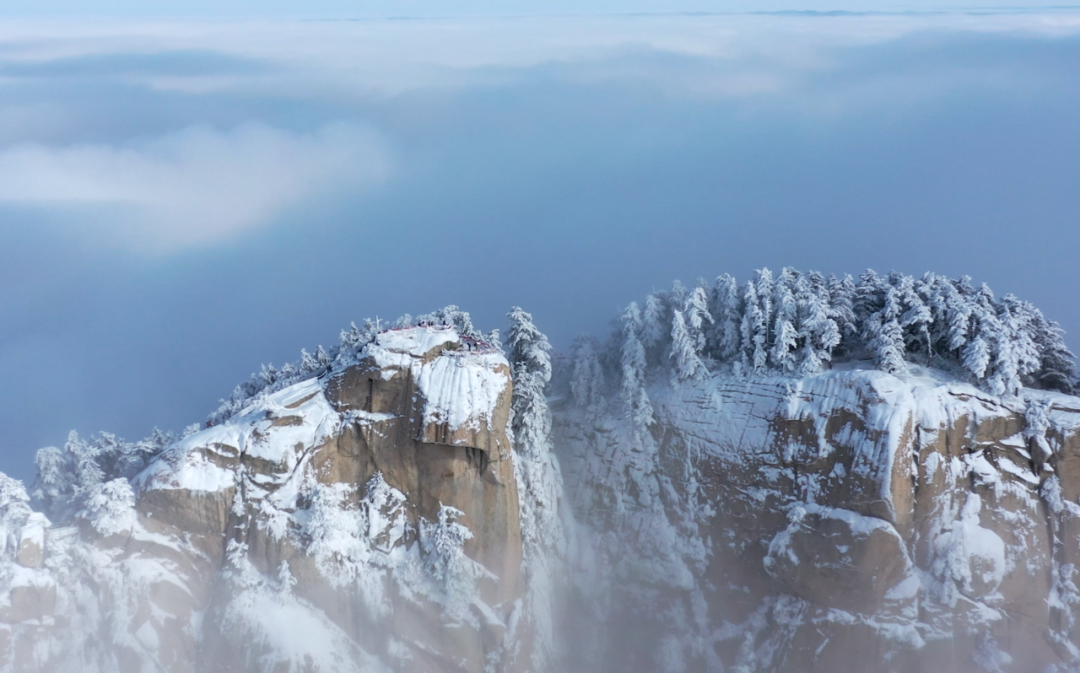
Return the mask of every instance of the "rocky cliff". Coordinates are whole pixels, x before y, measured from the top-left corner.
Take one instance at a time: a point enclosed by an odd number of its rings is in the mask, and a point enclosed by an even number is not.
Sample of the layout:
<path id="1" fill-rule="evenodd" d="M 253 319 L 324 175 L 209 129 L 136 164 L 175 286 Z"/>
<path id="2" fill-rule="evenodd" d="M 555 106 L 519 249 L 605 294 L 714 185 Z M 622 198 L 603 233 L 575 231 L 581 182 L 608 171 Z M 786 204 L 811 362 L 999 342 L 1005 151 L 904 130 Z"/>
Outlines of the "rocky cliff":
<path id="1" fill-rule="evenodd" d="M 753 374 L 723 365 L 689 379 L 623 371 L 621 391 L 556 376 L 550 420 L 543 390 L 550 374 L 546 341 L 519 310 L 507 356 L 465 327 L 439 322 L 371 333 L 336 355 L 231 403 L 210 425 L 166 444 L 127 478 L 74 443 L 61 465 L 87 486 L 50 500 L 56 522 L 32 510 L 22 484 L 0 477 L 0 671 L 144 672 L 533 671 L 897 671 L 1073 671 L 1080 665 L 1080 595 L 1075 576 L 1080 558 L 1080 397 L 1025 388 L 1015 394 L 993 395 L 952 373 L 911 365 L 895 376 L 853 359 L 811 376 Z M 601 382 L 604 374 L 594 351 L 584 370 Z"/>
<path id="2" fill-rule="evenodd" d="M 522 614 L 523 578 L 519 495 L 509 426 L 512 386 L 507 362 L 501 351 L 445 325 L 384 331 L 345 366 L 323 368 L 320 375 L 258 397 L 230 418 L 173 443 L 135 478 L 107 481 L 82 496 L 73 527 L 51 526 L 43 515 L 29 512 L 22 487 L 8 479 L 4 560 L 0 567 L 0 671 L 452 671 L 517 670 L 530 660 L 530 615 Z"/>
<path id="3" fill-rule="evenodd" d="M 557 411 L 556 441 L 579 519 L 594 541 L 595 558 L 579 563 L 594 575 L 580 602 L 593 610 L 581 626 L 597 625 L 580 644 L 575 665 L 592 670 L 865 671 L 1031 671 L 1076 670 L 1080 601 L 1075 575 L 1080 547 L 1080 398 L 1025 389 L 1020 396 L 996 397 L 938 371 L 915 368 L 909 375 L 895 376 L 856 364 L 804 379 L 714 375 L 702 381 L 650 387 L 655 423 L 638 427 L 620 414 L 588 414 L 568 403 Z"/>

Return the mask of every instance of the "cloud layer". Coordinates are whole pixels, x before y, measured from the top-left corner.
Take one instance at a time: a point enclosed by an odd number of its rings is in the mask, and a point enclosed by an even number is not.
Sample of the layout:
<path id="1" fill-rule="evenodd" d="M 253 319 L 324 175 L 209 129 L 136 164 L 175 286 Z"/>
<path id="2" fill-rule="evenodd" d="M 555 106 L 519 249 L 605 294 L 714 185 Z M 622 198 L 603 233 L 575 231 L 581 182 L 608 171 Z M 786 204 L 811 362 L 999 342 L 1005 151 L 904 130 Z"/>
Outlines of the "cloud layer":
<path id="1" fill-rule="evenodd" d="M 293 360 L 301 347 L 329 346 L 350 320 L 428 311 L 451 302 L 467 308 L 484 329 L 499 327 L 509 306 L 525 306 L 560 347 L 583 331 L 601 332 L 620 307 L 658 286 L 729 272 L 743 278 L 762 266 L 856 273 L 864 268 L 971 275 L 1001 293 L 1016 292 L 1080 335 L 1075 251 L 1080 245 L 1080 125 L 1080 11 L 863 15 L 597 16 L 332 22 L 0 22 L 0 382 L 0 427 L 5 428 L 0 470 L 29 477 L 32 450 L 64 439 L 69 429 L 114 431 L 130 438 L 196 421 L 262 362 Z"/>
<path id="2" fill-rule="evenodd" d="M 23 205 L 77 209 L 81 206 L 110 207 L 116 220 L 86 223 L 104 229 L 114 225 L 135 246 L 164 250 L 225 239 L 239 232 L 273 221 L 278 213 L 316 195 L 373 185 L 385 179 L 391 167 L 387 145 L 377 134 L 354 125 L 332 124 L 312 133 L 297 134 L 258 123 L 247 123 L 223 132 L 206 126 L 194 126 L 155 138 L 119 144 L 76 144 L 58 147 L 29 142 L 0 150 L 0 201 Z"/>

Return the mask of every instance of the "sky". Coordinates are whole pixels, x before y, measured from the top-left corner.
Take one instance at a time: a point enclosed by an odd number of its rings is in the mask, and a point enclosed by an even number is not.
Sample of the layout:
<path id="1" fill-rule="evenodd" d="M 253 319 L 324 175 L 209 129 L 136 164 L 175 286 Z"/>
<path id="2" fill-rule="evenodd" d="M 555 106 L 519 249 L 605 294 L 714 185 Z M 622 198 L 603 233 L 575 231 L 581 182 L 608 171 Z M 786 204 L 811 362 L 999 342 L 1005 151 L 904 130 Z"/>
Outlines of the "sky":
<path id="1" fill-rule="evenodd" d="M 660 14 L 660 3 L 570 5 L 486 4 L 369 6 L 343 2 L 231 4 L 232 13 L 211 11 L 211 3 L 156 3 L 153 16 L 131 3 L 47 1 L 0 9 L 0 378 L 0 470 L 31 482 L 35 449 L 62 443 L 69 432 L 112 431 L 130 439 L 200 421 L 261 363 L 295 361 L 301 348 L 332 345 L 349 322 L 426 312 L 453 303 L 471 311 L 481 330 L 503 327 L 508 309 L 522 305 L 559 348 L 581 333 L 602 335 L 619 309 L 678 278 L 690 282 L 728 272 L 743 280 L 761 266 L 857 274 L 866 268 L 965 275 L 1033 302 L 1072 335 L 1080 335 L 1080 309 L 1076 305 L 1080 156 L 1080 10 L 1013 5 L 1005 9 L 860 3 L 872 13 L 744 13 L 746 5 L 684 5 L 682 14 Z M 844 5 L 755 5 L 754 9 L 845 9 Z"/>

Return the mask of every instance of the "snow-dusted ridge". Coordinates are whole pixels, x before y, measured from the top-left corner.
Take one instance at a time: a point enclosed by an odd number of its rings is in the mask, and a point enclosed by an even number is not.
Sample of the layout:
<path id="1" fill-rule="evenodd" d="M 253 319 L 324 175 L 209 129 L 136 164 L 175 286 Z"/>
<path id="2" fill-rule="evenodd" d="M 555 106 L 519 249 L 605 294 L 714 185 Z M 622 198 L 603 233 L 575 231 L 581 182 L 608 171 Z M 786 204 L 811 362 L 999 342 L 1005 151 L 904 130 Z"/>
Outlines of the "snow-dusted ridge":
<path id="1" fill-rule="evenodd" d="M 533 628 L 550 597 L 545 591 L 524 592 L 537 565 L 553 569 L 552 551 L 522 540 L 521 518 L 558 501 L 561 486 L 543 445 L 516 457 L 508 423 L 512 413 L 510 362 L 496 345 L 447 319 L 378 331 L 305 377 L 277 378 L 206 425 L 172 442 L 149 442 L 153 457 L 138 471 L 141 446 L 103 438 L 87 443 L 74 437 L 64 449 L 47 455 L 58 479 L 75 478 L 52 491 L 50 504 L 68 529 L 52 528 L 42 514 L 31 514 L 22 485 L 0 481 L 0 509 L 11 521 L 0 561 L 0 671 L 36 670 L 42 666 L 85 673 L 112 673 L 135 661 L 137 671 L 261 671 L 271 667 L 300 671 L 524 671 L 550 661 L 550 638 L 539 639 Z M 517 486 L 539 480 L 555 494 L 542 505 L 530 501 L 541 494 Z M 81 614 L 67 629 L 53 629 L 64 614 Z M 516 417 L 527 423 L 537 411 L 521 410 Z M 4 643 L 19 642 L 19 651 L 4 650 Z"/>

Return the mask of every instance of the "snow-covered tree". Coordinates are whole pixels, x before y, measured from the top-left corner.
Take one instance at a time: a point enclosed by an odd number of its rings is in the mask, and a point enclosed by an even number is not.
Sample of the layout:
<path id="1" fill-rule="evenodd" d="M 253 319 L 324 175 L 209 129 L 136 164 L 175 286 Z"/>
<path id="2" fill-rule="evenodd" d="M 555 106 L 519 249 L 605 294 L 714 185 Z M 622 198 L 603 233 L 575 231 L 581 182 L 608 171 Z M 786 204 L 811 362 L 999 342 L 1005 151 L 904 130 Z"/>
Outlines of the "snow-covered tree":
<path id="1" fill-rule="evenodd" d="M 652 406 L 646 391 L 646 353 L 639 336 L 642 328 L 640 313 L 636 303 L 631 303 L 624 312 L 621 318 L 622 336 L 620 350 L 621 389 L 627 417 L 641 430 L 654 423 Z"/>
<path id="2" fill-rule="evenodd" d="M 561 518 L 562 481 L 557 460 L 552 451 L 550 440 L 550 415 L 543 391 L 552 374 L 548 339 L 534 326 L 531 315 L 515 306 L 508 315 L 510 326 L 507 336 L 508 359 L 514 386 L 511 402 L 511 426 L 514 440 L 515 474 L 518 488 L 522 529 L 523 566 L 527 589 L 523 606 L 525 613 L 533 616 L 535 638 L 531 661 L 533 667 L 539 669 L 549 666 L 554 657 L 554 624 L 553 605 L 556 576 L 565 560 L 566 541 Z"/>
<path id="3" fill-rule="evenodd" d="M 706 331 L 713 324 L 714 320 L 708 309 L 708 292 L 704 284 L 699 284 L 688 294 L 683 304 L 682 312 L 686 330 L 694 349 L 699 358 L 704 355 L 706 344 Z"/>
<path id="4" fill-rule="evenodd" d="M 640 316 L 639 340 L 647 352 L 658 352 L 662 349 L 670 331 L 666 326 L 664 299 L 660 293 L 654 292 L 647 296 L 643 311 Z"/>
<path id="5" fill-rule="evenodd" d="M 962 293 L 970 304 L 971 314 L 971 323 L 968 340 L 962 350 L 962 365 L 978 382 L 982 382 L 989 373 L 988 368 L 993 360 L 997 346 L 1004 336 L 1001 324 L 998 318 L 993 295 L 985 283 L 979 290 L 970 295 Z"/>
<path id="6" fill-rule="evenodd" d="M 97 484 L 90 488 L 86 496 L 83 508 L 77 516 L 88 521 L 96 532 L 103 536 L 109 536 L 130 531 L 137 522 L 134 493 L 127 479 L 120 478 Z"/>
<path id="7" fill-rule="evenodd" d="M 859 281 L 856 285 L 852 303 L 852 308 L 857 325 L 864 325 L 871 315 L 881 310 L 884 306 L 887 283 L 872 269 L 866 269 L 860 276 Z"/>
<path id="8" fill-rule="evenodd" d="M 774 291 L 774 285 L 772 273 L 767 267 L 755 271 L 754 283 L 760 312 L 765 326 L 763 348 L 767 352 L 772 343 L 772 335 L 771 328 L 773 323 L 774 313 L 773 297 Z"/>
<path id="9" fill-rule="evenodd" d="M 697 353 L 695 340 L 688 331 L 681 311 L 675 311 L 673 316 L 671 338 L 671 348 L 670 357 L 674 366 L 673 373 L 673 382 L 692 380 L 701 380 L 707 375 L 708 371 Z"/>
<path id="10" fill-rule="evenodd" d="M 30 499 L 22 482 L 0 472 L 0 555 L 4 552 L 8 544 L 9 536 L 14 535 L 25 522 L 32 512 L 29 503 Z"/>
<path id="11" fill-rule="evenodd" d="M 424 554 L 424 566 L 428 576 L 434 581 L 437 589 L 436 600 L 442 604 L 451 619 L 464 620 L 469 613 L 470 604 L 476 595 L 476 587 L 479 580 L 495 576 L 464 553 L 464 543 L 474 537 L 467 527 L 456 521 L 464 514 L 455 508 L 441 505 L 437 521 L 433 523 L 421 518 L 419 524 L 419 542 Z"/>
<path id="12" fill-rule="evenodd" d="M 1075 357 L 1065 344 L 1064 332 L 1056 322 L 1047 320 L 1036 308 L 1036 340 L 1040 355 L 1040 367 L 1029 383 L 1043 388 L 1057 390 L 1070 394 L 1074 392 L 1073 382 Z"/>
<path id="13" fill-rule="evenodd" d="M 788 266 L 781 270 L 774 283 L 773 308 L 774 312 L 772 329 L 773 341 L 770 353 L 770 361 L 773 366 L 784 372 L 793 372 L 798 364 L 796 352 L 798 333 L 796 326 L 798 311 L 795 299 L 796 272 Z"/>
<path id="14" fill-rule="evenodd" d="M 987 387 L 992 393 L 1017 395 L 1025 380 L 1031 380 L 1032 375 L 1038 371 L 1041 361 L 1039 349 L 1036 339 L 1036 325 L 1034 307 L 1010 294 L 1005 296 L 999 304 L 997 316 L 1001 331 L 1001 337 L 996 340 L 992 364 L 993 372 L 987 379 Z"/>
<path id="15" fill-rule="evenodd" d="M 931 310 L 924 300 L 929 295 L 929 289 L 922 281 L 906 275 L 896 274 L 891 288 L 900 306 L 899 324 L 903 328 L 905 336 L 905 351 L 911 353 L 922 352 L 927 365 L 932 354 L 930 328 L 933 318 Z"/>
<path id="16" fill-rule="evenodd" d="M 74 494 L 76 478 L 72 457 L 57 447 L 46 447 L 37 451 L 35 458 L 37 478 L 34 490 L 35 497 L 42 500 L 45 512 L 51 518 L 56 518 L 58 512 L 70 499 Z"/>
<path id="17" fill-rule="evenodd" d="M 831 274 L 826 282 L 827 303 L 829 316 L 835 323 L 840 331 L 841 343 L 837 347 L 837 353 L 847 353 L 850 349 L 850 340 L 859 338 L 860 332 L 854 312 L 854 304 L 856 293 L 856 287 L 852 278 L 848 273 L 840 277 Z"/>
<path id="18" fill-rule="evenodd" d="M 896 285 L 887 285 L 885 291 L 881 308 L 866 319 L 864 329 L 865 348 L 872 354 L 876 366 L 889 373 L 902 373 L 906 371 L 906 364 L 904 356 L 906 349 L 904 334 L 900 321 L 904 308 L 901 301 L 902 293 Z"/>
<path id="19" fill-rule="evenodd" d="M 746 371 L 760 372 L 766 367 L 768 360 L 766 318 L 762 310 L 757 293 L 757 285 L 752 281 L 748 281 L 745 286 L 743 298 L 744 311 L 740 327 L 740 331 L 742 350 L 742 368 Z"/>
<path id="20" fill-rule="evenodd" d="M 305 374 L 313 372 L 321 367 L 313 355 L 308 353 L 305 349 L 301 349 L 301 355 L 298 367 L 299 371 Z"/>
<path id="21" fill-rule="evenodd" d="M 802 344 L 798 373 L 803 376 L 814 375 L 821 372 L 832 358 L 833 351 L 840 344 L 841 338 L 840 330 L 829 309 L 829 295 L 825 282 L 818 282 L 808 274 L 800 277 L 796 282 L 794 294 L 798 310 L 798 339 Z"/>
<path id="22" fill-rule="evenodd" d="M 714 323 L 708 333 L 707 352 L 720 362 L 732 362 L 739 356 L 741 343 L 740 328 L 742 314 L 737 281 L 731 276 L 725 273 L 716 279 L 710 299 L 710 312 L 714 318 Z"/>

